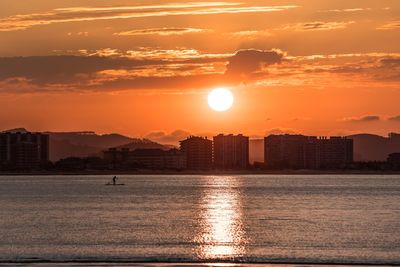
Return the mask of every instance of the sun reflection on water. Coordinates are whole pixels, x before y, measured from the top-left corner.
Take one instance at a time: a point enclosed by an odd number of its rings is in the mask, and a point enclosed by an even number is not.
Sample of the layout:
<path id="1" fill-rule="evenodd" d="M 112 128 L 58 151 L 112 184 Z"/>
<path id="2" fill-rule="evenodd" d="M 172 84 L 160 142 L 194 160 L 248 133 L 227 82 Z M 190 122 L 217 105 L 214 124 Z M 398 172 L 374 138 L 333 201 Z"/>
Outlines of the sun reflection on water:
<path id="1" fill-rule="evenodd" d="M 196 240 L 199 245 L 196 250 L 197 256 L 201 259 L 228 259 L 244 255 L 245 245 L 245 238 L 242 220 L 242 213 L 240 189 L 240 182 L 238 178 L 232 177 L 221 177 L 207 177 L 201 202 L 200 227 L 200 233 Z"/>

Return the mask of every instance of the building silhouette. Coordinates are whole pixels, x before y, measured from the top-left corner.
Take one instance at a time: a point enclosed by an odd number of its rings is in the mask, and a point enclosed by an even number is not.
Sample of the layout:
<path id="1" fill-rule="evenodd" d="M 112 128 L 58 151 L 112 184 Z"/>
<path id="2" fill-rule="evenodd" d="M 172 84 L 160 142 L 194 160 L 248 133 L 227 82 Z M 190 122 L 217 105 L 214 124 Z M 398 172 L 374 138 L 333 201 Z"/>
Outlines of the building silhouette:
<path id="1" fill-rule="evenodd" d="M 180 148 L 182 152 L 186 158 L 186 165 L 187 169 L 192 170 L 208 170 L 212 168 L 213 143 L 212 141 L 201 137 L 192 136 L 180 142 Z"/>
<path id="2" fill-rule="evenodd" d="M 26 170 L 39 168 L 41 164 L 48 163 L 49 161 L 49 135 L 40 133 L 22 132 L 5 132 L 0 134 L 0 164 L 3 168 L 20 169 Z"/>
<path id="3" fill-rule="evenodd" d="M 167 150 L 167 151 L 160 149 L 140 149 L 130 150 L 127 148 L 118 149 L 114 148 L 110 148 L 110 149 L 103 152 L 104 160 L 110 164 L 115 168 L 133 167 L 137 168 L 150 169 L 169 169 L 180 170 L 186 168 L 186 161 L 185 157 L 183 153 L 176 149 Z"/>
<path id="4" fill-rule="evenodd" d="M 391 164 L 395 165 L 400 166 L 400 153 L 391 153 L 388 157 L 387 161 L 390 165 Z"/>
<path id="5" fill-rule="evenodd" d="M 343 137 L 333 137 L 329 138 L 325 137 L 306 136 L 300 135 L 270 135 L 264 139 L 264 148 L 265 164 L 268 168 L 281 169 L 335 169 L 344 167 L 347 164 L 353 162 L 353 140 Z"/>
<path id="6" fill-rule="evenodd" d="M 247 169 L 249 166 L 249 137 L 241 135 L 234 136 L 233 134 L 227 135 L 221 134 L 217 136 L 214 136 L 213 141 L 214 163 L 214 167 L 218 169 Z"/>

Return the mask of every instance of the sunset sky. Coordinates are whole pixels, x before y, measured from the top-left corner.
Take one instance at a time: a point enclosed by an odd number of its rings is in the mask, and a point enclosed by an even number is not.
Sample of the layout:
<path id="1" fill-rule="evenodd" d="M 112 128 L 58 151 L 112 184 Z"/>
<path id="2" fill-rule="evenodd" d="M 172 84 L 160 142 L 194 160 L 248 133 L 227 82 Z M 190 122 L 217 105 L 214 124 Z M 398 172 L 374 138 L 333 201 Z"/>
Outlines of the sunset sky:
<path id="1" fill-rule="evenodd" d="M 400 132 L 400 0 L 297 0 L 213 1 L 109 0 L 0 0 L 0 125 L 3 130 L 18 127 L 24 127 L 33 131 L 67 131 L 92 130 L 101 133 L 120 133 L 135 137 L 148 137 L 156 141 L 172 143 L 191 134 L 243 133 L 255 137 L 284 132 L 314 135 L 343 135 L 368 132 L 385 135 L 389 132 Z M 214 112 L 207 104 L 207 94 L 216 87 L 228 87 L 235 96 L 235 103 L 228 112 Z"/>

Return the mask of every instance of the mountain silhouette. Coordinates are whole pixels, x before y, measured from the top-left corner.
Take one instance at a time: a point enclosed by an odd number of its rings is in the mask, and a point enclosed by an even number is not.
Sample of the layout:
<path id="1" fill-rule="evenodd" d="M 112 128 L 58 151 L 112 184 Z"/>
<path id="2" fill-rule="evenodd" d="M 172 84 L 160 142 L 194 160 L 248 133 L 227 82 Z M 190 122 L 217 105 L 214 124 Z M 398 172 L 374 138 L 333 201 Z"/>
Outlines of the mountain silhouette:
<path id="1" fill-rule="evenodd" d="M 155 142 L 148 139 L 135 139 L 129 143 L 115 147 L 118 149 L 127 148 L 131 150 L 140 149 L 157 149 L 168 150 L 175 147 L 171 145 L 163 145 Z"/>
<path id="2" fill-rule="evenodd" d="M 139 149 L 154 148 L 167 149 L 170 147 L 145 139 L 133 138 L 118 134 L 108 134 L 100 135 L 93 132 L 47 132 L 50 136 L 50 157 L 51 161 L 56 161 L 63 158 L 73 157 L 102 156 L 102 151 L 112 148 L 129 148 L 130 150 Z"/>
<path id="3" fill-rule="evenodd" d="M 354 145 L 354 161 L 386 161 L 389 154 L 393 153 L 400 152 L 400 134 L 395 134 L 393 133 L 388 136 L 390 137 L 385 137 L 377 135 L 369 134 L 361 134 L 351 135 L 347 137 L 353 139 Z"/>
<path id="4" fill-rule="evenodd" d="M 126 147 L 131 149 L 146 148 L 158 148 L 166 150 L 172 147 L 170 146 L 160 144 L 147 139 L 141 139 L 128 137 L 120 134 L 107 134 L 101 135 L 91 131 L 82 131 L 78 132 L 44 132 L 49 135 L 50 151 L 50 160 L 54 162 L 64 158 L 73 157 L 102 156 L 102 151 L 115 147 L 119 148 Z M 24 128 L 16 128 L 2 132 L 12 132 L 14 133 L 19 132 L 23 133 L 30 132 Z"/>

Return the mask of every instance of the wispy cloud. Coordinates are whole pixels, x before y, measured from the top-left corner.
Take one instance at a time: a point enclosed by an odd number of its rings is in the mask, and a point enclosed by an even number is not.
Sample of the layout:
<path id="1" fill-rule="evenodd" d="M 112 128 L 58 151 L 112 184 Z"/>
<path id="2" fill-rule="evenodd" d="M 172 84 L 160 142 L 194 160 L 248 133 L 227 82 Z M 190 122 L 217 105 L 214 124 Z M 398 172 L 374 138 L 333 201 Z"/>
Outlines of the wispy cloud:
<path id="1" fill-rule="evenodd" d="M 342 22 L 328 22 L 316 21 L 314 22 L 310 22 L 291 24 L 285 25 L 285 26 L 281 28 L 285 30 L 306 31 L 324 31 L 342 29 L 347 28 L 348 25 L 355 23 L 354 21 Z"/>
<path id="2" fill-rule="evenodd" d="M 342 121 L 347 122 L 366 122 L 373 122 L 380 121 L 381 119 L 381 117 L 377 115 L 365 115 L 367 116 L 355 117 L 351 117 L 343 118 Z"/>
<path id="3" fill-rule="evenodd" d="M 400 21 L 393 21 L 388 23 L 387 23 L 377 28 L 379 30 L 393 30 L 400 29 Z"/>
<path id="4" fill-rule="evenodd" d="M 345 9 L 337 9 L 323 10 L 319 12 L 332 12 L 337 13 L 348 12 L 352 12 L 369 11 L 373 9 L 371 8 L 349 8 Z"/>
<path id="5" fill-rule="evenodd" d="M 240 3 L 228 2 L 189 2 L 191 3 L 177 4 L 153 5 L 130 6 L 112 7 L 76 7 L 55 9 L 45 13 L 37 13 L 12 16 L 0 19 L 0 31 L 11 31 L 27 29 L 34 26 L 54 24 L 56 23 L 74 22 L 119 19 L 126 19 L 148 17 L 173 16 L 182 15 L 199 15 L 222 14 L 249 13 L 269 12 L 284 11 L 298 6 L 251 6 Z"/>
<path id="6" fill-rule="evenodd" d="M 252 40 L 257 39 L 261 37 L 268 37 L 273 36 L 273 33 L 269 30 L 243 30 L 245 31 L 241 31 L 229 33 L 229 36 L 235 38 L 243 38 Z"/>
<path id="7" fill-rule="evenodd" d="M 126 31 L 115 33 L 112 35 L 125 36 L 133 36 L 152 35 L 167 36 L 176 35 L 180 35 L 198 33 L 206 32 L 210 31 L 205 29 L 191 28 L 151 28 L 149 29 L 140 29 L 136 30 Z"/>

